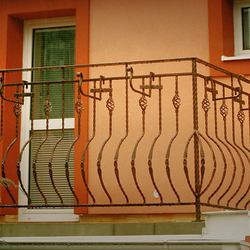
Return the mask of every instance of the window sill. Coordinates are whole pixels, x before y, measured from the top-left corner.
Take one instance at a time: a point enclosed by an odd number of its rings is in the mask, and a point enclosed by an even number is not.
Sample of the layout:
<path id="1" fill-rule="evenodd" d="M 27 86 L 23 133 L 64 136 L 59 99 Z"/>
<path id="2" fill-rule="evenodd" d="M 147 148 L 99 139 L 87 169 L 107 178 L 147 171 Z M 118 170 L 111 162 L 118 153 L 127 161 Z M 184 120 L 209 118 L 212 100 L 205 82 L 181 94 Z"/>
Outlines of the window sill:
<path id="1" fill-rule="evenodd" d="M 250 59 L 250 54 L 245 54 L 247 55 L 234 56 L 228 57 L 223 55 L 222 57 L 221 55 L 221 61 L 228 61 L 243 60 Z"/>

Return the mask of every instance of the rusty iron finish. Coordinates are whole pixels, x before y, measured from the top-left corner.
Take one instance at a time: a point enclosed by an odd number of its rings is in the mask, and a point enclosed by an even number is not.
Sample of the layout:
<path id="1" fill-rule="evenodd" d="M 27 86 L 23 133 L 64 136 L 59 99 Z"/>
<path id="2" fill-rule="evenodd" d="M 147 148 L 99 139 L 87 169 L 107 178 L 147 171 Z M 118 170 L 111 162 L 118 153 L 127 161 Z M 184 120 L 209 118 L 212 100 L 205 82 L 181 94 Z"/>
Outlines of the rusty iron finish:
<path id="1" fill-rule="evenodd" d="M 157 135 L 154 139 L 149 152 L 148 159 L 148 164 L 150 176 L 154 187 L 158 194 L 160 199 L 160 202 L 163 203 L 163 197 L 156 183 L 154 178 L 153 171 L 152 163 L 153 153 L 154 147 L 156 142 L 160 136 L 162 132 L 162 92 L 161 94 L 162 87 L 161 82 L 161 78 L 159 78 L 159 90 L 158 97 L 159 103 L 158 101 L 159 119 L 159 130 Z M 150 74 L 154 77 L 152 73 Z"/>
<path id="2" fill-rule="evenodd" d="M 224 169 L 222 177 L 220 182 L 218 186 L 215 190 L 209 197 L 207 202 L 210 203 L 211 198 L 218 192 L 222 185 L 224 181 L 226 173 L 227 165 L 226 158 L 223 151 L 218 143 L 209 135 L 208 130 L 208 112 L 210 109 L 211 108 L 209 99 L 208 98 L 207 89 L 208 79 L 205 79 L 204 82 L 204 98 L 202 102 L 202 107 L 205 113 L 205 129 L 207 137 L 216 145 L 220 152 L 224 163 Z M 216 166 L 217 165 L 216 160 L 217 159 L 213 156 L 214 165 Z"/>
<path id="3" fill-rule="evenodd" d="M 80 85 L 78 85 L 78 91 L 77 100 L 75 103 L 75 110 L 77 114 L 78 126 L 78 134 L 77 136 L 72 143 L 67 153 L 66 159 L 65 162 L 65 172 L 68 184 L 69 187 L 77 203 L 78 204 L 79 204 L 79 200 L 73 188 L 70 180 L 69 171 L 69 161 L 71 152 L 75 144 L 79 139 L 80 138 L 81 126 L 81 115 L 84 108 L 83 101 L 82 103 L 81 96 Z"/>
<path id="4" fill-rule="evenodd" d="M 23 184 L 22 178 L 21 177 L 21 173 L 20 164 L 22 160 L 22 156 L 25 149 L 30 143 L 31 142 L 33 138 L 34 118 L 34 111 L 33 113 L 34 108 L 34 86 L 31 86 L 31 93 L 33 93 L 30 97 L 31 97 L 31 111 L 32 109 L 31 116 L 31 126 L 30 137 L 25 143 L 20 151 L 20 152 L 17 163 L 17 174 L 21 188 L 24 193 L 26 196 L 28 200 L 28 204 L 31 205 L 32 203 L 31 199 Z"/>
<path id="5" fill-rule="evenodd" d="M 233 86 L 233 92 L 235 92 L 235 96 L 234 93 L 231 93 L 233 94 L 227 97 L 226 98 L 224 94 L 223 97 L 219 98 L 216 98 L 216 94 L 217 94 L 215 90 L 216 89 L 216 85 L 215 87 L 217 81 L 213 81 L 215 80 L 211 77 L 212 94 L 213 100 L 213 101 L 224 100 L 230 99 L 235 100 L 237 100 L 241 95 L 243 90 L 242 85 L 240 81 L 240 80 L 242 77 L 243 76 L 239 76 L 238 79 L 239 87 L 235 87 L 235 89 Z M 231 73 L 231 80 L 233 76 Z"/>
<path id="6" fill-rule="evenodd" d="M 131 158 L 131 169 L 133 177 L 136 187 L 140 194 L 143 200 L 143 203 L 146 203 L 146 199 L 138 183 L 136 172 L 135 163 L 137 148 L 141 140 L 144 136 L 145 132 L 145 117 L 147 105 L 147 100 L 144 94 L 143 94 L 142 95 L 139 100 L 139 105 L 142 111 L 142 132 L 134 147 L 133 152 Z M 142 81 L 142 85 L 145 85 L 145 80 L 143 77 Z M 144 93 L 144 89 L 143 88 L 142 93 L 143 93 Z M 140 92 L 136 91 L 134 92 L 141 93 L 141 92 Z M 130 86 L 132 89 L 131 85 L 130 83 Z"/>
<path id="7" fill-rule="evenodd" d="M 218 204 L 219 206 L 220 202 L 222 199 L 229 191 L 232 187 L 233 182 L 234 182 L 236 171 L 236 163 L 232 153 L 230 149 L 227 145 L 228 144 L 224 143 L 219 137 L 218 134 L 218 130 L 217 113 L 217 105 L 215 101 L 214 104 L 214 108 L 215 126 L 215 133 L 217 140 L 223 144 L 229 153 L 231 157 L 233 164 L 233 174 L 229 185 L 225 192 L 222 194 L 218 200 Z M 223 173 L 223 179 L 224 181 L 225 176 Z M 222 114 L 223 118 L 224 120 L 225 118 Z M 224 133 L 225 135 L 225 130 Z"/>
<path id="8" fill-rule="evenodd" d="M 200 222 L 200 183 L 199 164 L 199 141 L 197 133 L 194 133 L 194 157 L 195 177 L 195 189 L 196 209 L 196 220 Z M 193 127 L 194 131 L 198 131 L 198 98 L 197 79 L 197 62 L 194 58 L 192 61 L 192 85 L 193 105 Z"/>
<path id="9" fill-rule="evenodd" d="M 169 163 L 170 153 L 171 147 L 175 139 L 178 135 L 179 131 L 179 109 L 181 104 L 181 100 L 179 95 L 178 86 L 178 78 L 176 75 L 175 80 L 175 94 L 172 100 L 173 105 L 175 109 L 175 120 L 176 130 L 175 134 L 171 139 L 169 143 L 165 159 L 166 157 L 165 163 L 166 167 L 166 171 L 168 178 L 169 182 L 174 193 L 177 198 L 179 203 L 181 203 L 180 197 L 176 189 L 173 184 L 171 177 Z"/>
<path id="10" fill-rule="evenodd" d="M 129 98 L 128 93 L 128 79 L 126 79 L 125 82 L 125 134 L 120 141 L 116 150 L 114 158 L 114 169 L 116 178 L 120 189 L 124 196 L 126 200 L 126 203 L 129 203 L 129 199 L 121 183 L 119 175 L 118 162 L 119 153 L 121 146 L 124 141 L 128 136 L 129 130 L 129 109 L 128 102 Z M 128 66 L 126 63 L 125 67 L 125 71 L 126 77 L 128 76 L 128 72 L 127 70 Z"/>
<path id="11" fill-rule="evenodd" d="M 112 91 L 110 91 L 109 93 L 109 97 L 106 102 L 106 106 L 109 112 L 109 134 L 107 138 L 102 145 L 102 146 L 99 152 L 97 162 L 98 173 L 99 177 L 102 187 L 108 198 L 110 203 L 112 204 L 112 199 L 103 181 L 102 174 L 101 164 L 102 156 L 103 151 L 105 146 L 110 139 L 112 135 L 112 121 L 113 111 L 115 106 L 114 101 L 112 97 Z M 109 88 L 112 90 L 112 81 L 110 80 L 109 84 Z"/>
<path id="12" fill-rule="evenodd" d="M 225 99 L 223 99 L 223 105 L 222 103 L 223 108 L 221 110 L 221 115 L 223 116 L 224 130 L 224 138 L 228 145 L 230 145 L 234 150 L 238 156 L 239 156 L 242 168 L 242 177 L 239 185 L 237 189 L 232 196 L 228 199 L 227 204 L 229 207 L 230 202 L 236 195 L 239 191 L 242 185 L 244 176 L 243 175 L 245 171 L 245 168 L 244 163 L 241 156 L 236 148 L 233 144 L 229 142 L 227 135 L 227 121 L 228 109 L 225 103 Z M 223 98 L 225 95 L 225 89 L 223 86 Z M 235 174 L 237 169 L 236 165 L 235 164 Z M 234 116 L 232 119 L 232 120 L 234 124 Z M 232 113 L 233 115 L 233 111 L 232 109 Z M 232 133 L 233 135 L 233 132 Z"/>
<path id="13" fill-rule="evenodd" d="M 201 158 L 202 156 L 201 163 L 201 177 L 200 190 L 200 194 L 203 195 L 208 189 L 212 183 L 212 182 L 214 178 L 217 167 L 216 159 L 214 151 L 211 145 L 205 137 L 201 134 L 198 135 L 205 141 L 209 148 L 212 154 L 213 164 L 213 168 L 212 172 L 211 177 L 206 187 L 201 191 L 201 190 L 203 183 L 205 171 L 205 157 L 203 149 L 201 147 Z M 201 145 L 201 142 L 200 143 Z"/>
<path id="14" fill-rule="evenodd" d="M 2 172 L 2 176 L 5 180 L 6 177 L 5 170 L 5 164 L 7 157 L 9 151 L 13 145 L 17 142 L 19 129 L 18 128 L 19 118 L 21 114 L 21 106 L 19 102 L 18 103 L 18 99 L 16 96 L 16 102 L 13 107 L 13 112 L 16 118 L 16 129 L 15 138 L 10 144 L 6 150 L 5 154 L 3 158 L 1 168 Z M 12 200 L 14 205 L 16 205 L 16 203 L 15 199 L 9 189 L 8 185 L 4 180 L 4 186 L 7 192 Z M 16 87 L 16 93 L 20 92 L 19 91 L 19 87 L 17 85 Z"/>
<path id="15" fill-rule="evenodd" d="M 6 160 L 9 156 L 12 147 L 19 138 L 20 106 L 30 97 L 31 103 L 29 137 L 20 147 L 16 165 L 16 173 L 21 189 L 25 196 L 25 204 L 16 204 L 10 190 L 6 190 L 12 198 L 12 205 L 0 204 L 0 207 L 52 208 L 95 207 L 114 207 L 179 206 L 190 205 L 195 207 L 196 220 L 200 222 L 202 207 L 211 207 L 223 209 L 248 209 L 250 188 L 249 173 L 246 166 L 250 164 L 249 147 L 245 137 L 246 125 L 250 126 L 250 94 L 245 87 L 250 81 L 243 76 L 234 74 L 197 58 L 177 58 L 171 59 L 94 64 L 42 67 L 27 69 L 20 69 L 0 70 L 1 126 L 0 142 L 7 131 L 3 131 L 5 103 L 10 102 L 14 103 L 13 112 L 16 118 L 16 137 L 6 150 L 2 160 L 2 176 L 9 178 L 6 174 Z M 61 138 L 54 143 L 50 157 L 47 163 L 49 171 L 49 180 L 55 194 L 61 200 L 60 204 L 48 204 L 45 194 L 39 184 L 39 178 L 36 166 L 41 152 L 49 137 L 49 122 L 52 109 L 49 93 L 49 86 L 55 84 L 62 87 L 62 119 Z M 75 199 L 75 204 L 63 204 L 64 197 L 57 189 L 53 177 L 53 160 L 54 154 L 59 148 L 59 144 L 64 140 L 66 103 L 64 85 L 74 83 L 79 93 L 75 102 L 75 118 L 76 126 L 74 139 L 68 149 L 65 159 L 65 185 L 69 187 L 71 197 Z M 38 85 L 47 86 L 47 97 L 44 106 L 45 119 L 46 125 L 44 137 L 35 150 L 33 158 L 30 162 L 35 186 L 44 200 L 41 204 L 33 204 L 27 187 L 27 183 L 22 180 L 22 158 L 32 143 L 33 137 L 34 107 L 33 88 Z M 63 72 L 69 68 L 75 69 L 82 68 L 93 68 L 92 77 L 83 79 L 83 74 L 79 71 L 74 78 L 65 80 L 64 73 L 61 80 L 51 81 L 11 82 L 5 83 L 6 75 L 16 72 L 42 72 L 59 69 Z M 129 117 L 130 111 L 140 117 L 142 125 L 139 137 L 132 146 L 131 165 L 132 180 L 134 190 L 139 192 L 142 201 L 131 203 L 134 194 L 124 190 L 128 183 L 124 178 L 123 174 L 126 168 L 122 161 L 129 136 L 132 136 L 135 131 L 131 124 L 133 117 Z M 100 151 L 90 153 L 97 156 L 97 168 L 90 172 L 96 171 L 100 182 L 99 191 L 104 192 L 109 202 L 105 204 L 101 203 L 93 194 L 97 189 L 90 190 L 90 185 L 87 180 L 87 168 L 93 167 L 91 164 L 87 166 L 86 156 L 94 139 L 98 142 L 99 132 L 108 128 L 108 136 L 100 145 Z M 75 144 L 83 149 L 80 166 L 83 183 L 81 189 L 86 189 L 90 200 L 85 204 L 80 203 L 81 192 L 74 190 L 72 178 L 69 171 L 69 163 Z M 92 134 L 87 141 L 86 145 L 80 145 L 76 143 L 81 137 L 83 104 L 80 96 L 93 101 L 93 106 L 89 108 L 92 113 Z M 142 179 L 137 165 L 139 149 L 145 141 L 148 152 L 148 156 L 143 153 L 140 157 L 146 166 L 140 166 L 144 172 L 148 167 L 148 172 L 151 179 L 149 185 L 155 189 L 159 195 L 159 202 L 150 203 L 149 191 L 143 190 Z M 124 101 L 120 107 L 120 101 L 116 112 L 123 112 L 125 123 L 117 125 L 113 95 L 121 90 L 119 84 L 125 84 Z M 186 142 L 179 137 L 183 135 L 183 124 L 179 124 L 187 108 L 192 106 L 193 117 L 188 125 L 191 131 Z M 114 175 L 116 179 L 116 186 L 108 185 L 108 180 L 104 177 L 105 163 L 113 156 L 114 162 Z M 180 190 L 176 181 L 178 177 L 184 178 L 192 196 L 191 202 L 182 202 L 186 195 Z M 232 81 L 230 85 L 226 80 L 199 73 L 200 68 L 216 70 Z M 150 124 L 146 124 L 146 109 L 147 115 L 152 114 L 152 119 L 157 119 L 158 129 L 151 142 L 148 138 L 152 135 L 150 129 Z M 165 195 L 160 189 L 159 174 L 161 170 L 166 171 L 165 181 L 173 195 Z M 175 79 L 175 90 L 172 99 L 173 109 L 165 106 L 169 101 L 169 82 L 164 79 Z M 185 109 L 180 109 L 181 100 L 179 92 L 183 95 L 184 90 L 178 88 L 188 86 L 185 91 L 192 91 L 192 99 L 182 98 L 183 103 L 189 102 L 189 106 L 185 104 Z M 123 137 L 119 140 L 114 152 L 106 145 L 116 140 L 115 132 L 125 129 Z M 183 152 L 183 164 L 177 159 L 178 167 L 173 165 L 171 156 L 176 155 L 173 151 L 177 148 Z M 106 115 L 107 121 L 97 128 L 96 121 L 99 117 L 99 107 L 102 112 L 107 108 L 107 114 L 103 112 L 102 116 Z M 154 164 L 154 160 L 161 149 L 166 150 L 165 162 L 158 158 L 159 164 Z M 119 193 L 123 195 L 124 202 L 120 203 L 115 203 L 115 195 Z M 133 100 L 138 95 L 140 111 L 135 110 Z M 13 99 L 7 90 L 18 87 Z M 84 84 L 90 84 L 89 93 L 83 88 Z M 166 135 L 167 144 L 159 145 L 160 141 L 164 141 Z M 175 124 L 169 129 L 171 118 Z M 248 107 L 245 106 L 246 98 L 248 98 Z M 124 74 L 119 75 L 122 66 Z M 185 67 L 177 67 L 184 62 Z M 24 91 L 29 85 L 30 91 Z M 178 170 L 183 165 L 183 172 Z M 117 189 L 109 193 L 113 187 Z M 108 94 L 107 100 L 102 99 Z M 136 76 L 135 71 L 141 72 Z M 164 67 L 171 63 L 171 67 Z M 180 146 L 174 145 L 181 142 Z M 238 119 L 237 127 L 235 119 Z M 99 74 L 104 73 L 105 77 Z M 172 66 L 176 66 L 176 71 Z"/>
<path id="16" fill-rule="evenodd" d="M 96 129 L 96 102 L 97 98 L 95 98 L 96 93 L 94 93 L 93 104 L 93 130 L 92 135 L 89 139 L 84 148 L 81 159 L 81 173 L 85 187 L 88 193 L 92 199 L 94 204 L 95 204 L 96 201 L 93 195 L 88 186 L 87 181 L 87 180 L 85 172 L 85 165 L 84 165 L 86 153 L 89 145 L 94 138 L 95 137 Z M 96 87 L 96 81 L 94 81 L 93 85 L 95 89 Z"/>
<path id="17" fill-rule="evenodd" d="M 47 199 L 42 191 L 40 186 L 38 182 L 36 167 L 36 164 L 39 152 L 41 148 L 48 139 L 49 129 L 49 117 L 52 111 L 52 105 L 50 101 L 50 97 L 49 92 L 50 86 L 48 83 L 47 88 L 47 96 L 46 100 L 44 104 L 44 111 L 46 118 L 46 135 L 45 137 L 38 147 L 35 154 L 34 159 L 33 157 L 32 169 L 34 180 L 36 184 L 36 186 L 43 199 L 45 203 L 46 206 L 47 204 Z M 49 170 L 50 172 L 50 167 Z M 33 110 L 32 112 L 34 112 Z"/>
<path id="18" fill-rule="evenodd" d="M 197 131 L 194 131 L 190 136 L 187 141 L 184 152 L 183 157 L 183 163 L 185 175 L 190 189 L 194 195 L 195 197 L 201 194 L 202 180 L 204 174 L 205 168 L 204 170 L 205 160 L 205 156 L 203 148 L 201 139 L 202 135 Z M 195 138 L 198 138 L 199 147 L 200 149 L 201 163 L 201 170 L 197 170 L 199 171 L 199 176 L 201 173 L 201 179 L 198 184 L 198 189 L 197 186 L 193 187 L 190 180 L 189 173 L 187 166 L 188 158 L 188 148 L 190 143 L 193 138 L 195 142 Z M 203 193 L 207 190 L 205 189 L 203 190 L 205 190 Z"/>
<path id="19" fill-rule="evenodd" d="M 52 163 L 55 151 L 60 142 L 64 139 L 65 131 L 65 110 L 65 84 L 63 81 L 62 86 L 62 133 L 61 138 L 57 141 L 52 150 L 51 153 L 48 164 L 49 171 L 49 175 L 51 180 L 51 183 L 56 193 L 60 200 L 61 204 L 63 204 L 63 200 L 62 197 L 59 192 L 56 186 L 54 181 L 53 174 Z M 65 70 L 62 66 L 62 81 L 66 80 L 65 79 Z M 68 180 L 68 176 L 66 175 L 67 176 L 67 180 Z M 66 163 L 65 166 L 67 165 Z M 67 167 L 65 168 L 67 169 Z M 66 171 L 67 174 L 67 170 Z"/>
<path id="20" fill-rule="evenodd" d="M 234 116 L 235 112 L 234 102 L 232 100 L 232 136 L 233 142 L 236 148 L 241 151 L 246 158 L 250 166 L 250 160 L 248 156 L 244 150 L 238 145 L 237 144 L 235 138 L 235 114 Z M 241 126 L 243 126 L 243 123 L 245 119 L 244 111 L 241 110 L 242 106 L 242 96 L 240 96 L 239 99 L 239 111 L 237 115 L 238 119 L 241 124 Z M 248 189 L 238 201 L 236 204 L 236 207 L 238 207 L 239 203 L 244 199 L 248 192 L 250 188 L 250 181 L 249 183 L 249 187 Z M 243 161 L 242 162 L 243 169 L 242 172 L 241 185 L 243 184 L 245 173 L 245 167 Z M 231 76 L 231 86 L 233 86 L 233 79 Z M 241 154 L 238 154 L 240 157 L 242 159 L 240 155 Z M 238 81 L 240 78 L 239 76 Z M 243 128 L 241 130 L 242 132 Z"/>

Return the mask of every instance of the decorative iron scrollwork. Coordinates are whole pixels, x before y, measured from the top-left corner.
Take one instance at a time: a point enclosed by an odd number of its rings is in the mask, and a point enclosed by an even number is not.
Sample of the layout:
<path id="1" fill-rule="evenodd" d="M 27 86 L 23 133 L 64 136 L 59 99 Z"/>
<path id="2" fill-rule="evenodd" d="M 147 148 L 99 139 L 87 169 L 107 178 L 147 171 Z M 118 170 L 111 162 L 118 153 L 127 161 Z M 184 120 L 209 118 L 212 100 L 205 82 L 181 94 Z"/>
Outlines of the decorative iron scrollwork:
<path id="1" fill-rule="evenodd" d="M 223 103 L 220 108 L 220 114 L 225 118 L 228 114 L 228 108 L 226 104 L 224 103 Z"/>
<path id="2" fill-rule="evenodd" d="M 81 100 L 77 100 L 75 104 L 75 109 L 77 113 L 77 114 L 81 114 L 84 108 L 83 102 Z"/>
<path id="3" fill-rule="evenodd" d="M 44 112 L 46 116 L 49 116 L 51 114 L 52 110 L 52 105 L 50 101 L 48 100 L 46 100 L 44 106 Z"/>

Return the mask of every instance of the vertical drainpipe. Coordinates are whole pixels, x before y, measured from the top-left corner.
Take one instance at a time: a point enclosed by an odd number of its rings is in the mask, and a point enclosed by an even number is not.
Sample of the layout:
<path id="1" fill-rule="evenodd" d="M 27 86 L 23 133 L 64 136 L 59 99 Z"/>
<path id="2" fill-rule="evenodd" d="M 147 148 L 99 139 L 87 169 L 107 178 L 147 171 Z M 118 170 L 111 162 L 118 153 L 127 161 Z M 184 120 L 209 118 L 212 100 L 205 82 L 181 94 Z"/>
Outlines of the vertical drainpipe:
<path id="1" fill-rule="evenodd" d="M 198 132 L 198 100 L 197 79 L 197 65 L 196 58 L 192 58 L 192 81 L 193 101 L 193 128 L 195 133 L 194 134 L 194 159 L 195 179 L 195 197 L 196 217 L 196 221 L 200 221 L 201 212 L 200 211 L 200 186 L 199 165 L 199 142 L 198 135 L 196 131 Z"/>

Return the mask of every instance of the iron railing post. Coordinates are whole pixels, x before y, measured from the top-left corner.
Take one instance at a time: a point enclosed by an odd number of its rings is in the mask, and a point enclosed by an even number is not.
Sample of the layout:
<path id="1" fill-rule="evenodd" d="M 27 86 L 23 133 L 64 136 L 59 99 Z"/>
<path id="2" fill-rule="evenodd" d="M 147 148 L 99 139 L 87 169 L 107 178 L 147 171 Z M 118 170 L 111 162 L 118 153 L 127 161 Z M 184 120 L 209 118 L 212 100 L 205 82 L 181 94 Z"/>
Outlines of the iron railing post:
<path id="1" fill-rule="evenodd" d="M 195 197 L 196 217 L 196 221 L 200 221 L 201 212 L 200 211 L 200 184 L 199 163 L 199 143 L 198 134 L 194 132 L 194 161 L 195 181 Z M 196 58 L 192 58 L 192 82 L 193 102 L 193 127 L 194 131 L 198 131 L 198 100 L 197 79 L 197 65 Z"/>

